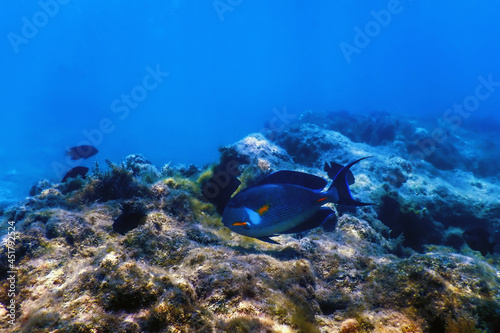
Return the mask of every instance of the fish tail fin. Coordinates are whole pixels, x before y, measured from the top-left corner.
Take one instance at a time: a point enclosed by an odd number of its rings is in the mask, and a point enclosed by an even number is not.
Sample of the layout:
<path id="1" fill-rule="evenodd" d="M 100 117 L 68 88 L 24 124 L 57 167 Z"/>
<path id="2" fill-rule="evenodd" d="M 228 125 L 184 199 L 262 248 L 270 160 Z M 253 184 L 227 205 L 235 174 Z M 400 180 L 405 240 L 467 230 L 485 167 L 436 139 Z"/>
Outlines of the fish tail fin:
<path id="1" fill-rule="evenodd" d="M 71 160 L 77 160 L 75 153 L 69 149 L 67 150 L 66 151 L 65 157 L 66 156 L 72 157 L 71 158 Z"/>
<path id="2" fill-rule="evenodd" d="M 355 200 L 352 196 L 349 187 L 347 176 L 349 172 L 350 167 L 364 159 L 368 158 L 373 156 L 368 156 L 350 163 L 341 169 L 336 175 L 333 180 L 333 182 L 328 191 L 335 193 L 334 197 L 338 198 L 335 203 L 344 205 L 355 206 L 361 206 L 374 205 L 371 203 L 363 203 Z"/>

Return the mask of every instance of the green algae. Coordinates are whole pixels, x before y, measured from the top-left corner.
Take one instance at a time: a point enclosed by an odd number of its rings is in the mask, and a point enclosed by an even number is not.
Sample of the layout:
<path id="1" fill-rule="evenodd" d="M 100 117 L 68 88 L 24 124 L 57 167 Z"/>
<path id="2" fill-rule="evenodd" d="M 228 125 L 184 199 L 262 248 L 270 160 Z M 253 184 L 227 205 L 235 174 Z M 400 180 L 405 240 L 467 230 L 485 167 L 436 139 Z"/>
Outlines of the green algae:
<path id="1" fill-rule="evenodd" d="M 260 332 L 265 330 L 265 332 L 272 332 L 266 326 L 260 319 L 248 316 L 241 315 L 231 319 L 226 323 L 225 323 L 223 327 L 224 331 L 229 332 L 236 332 L 247 333 Z"/>
<path id="2" fill-rule="evenodd" d="M 163 183 L 167 185 L 170 188 L 178 190 L 184 190 L 189 192 L 193 194 L 199 194 L 200 192 L 200 188 L 198 184 L 196 182 L 184 177 L 177 176 L 175 177 L 170 177 L 163 180 Z"/>
<path id="3" fill-rule="evenodd" d="M 374 293 L 370 295 L 371 302 L 376 304 L 383 303 L 390 303 L 401 308 L 406 308 L 420 317 L 426 318 L 429 322 L 431 327 L 456 327 L 457 318 L 470 318 L 471 314 L 476 314 L 478 319 L 475 327 L 487 326 L 495 318 L 500 318 L 500 313 L 493 311 L 492 315 L 481 315 L 481 309 L 492 309 L 493 301 L 489 300 L 493 295 L 498 294 L 498 279 L 486 278 L 488 274 L 479 266 L 461 262 L 461 257 L 456 260 L 439 260 L 435 257 L 421 256 L 413 256 L 407 260 L 398 262 L 395 266 L 391 265 L 386 266 L 383 270 L 376 270 L 369 278 L 374 284 Z M 431 318 L 429 313 L 436 313 Z"/>
<path id="4" fill-rule="evenodd" d="M 498 272 L 479 257 L 455 255 L 441 245 L 424 247 L 427 253 L 396 257 L 394 249 L 402 240 L 389 240 L 387 231 L 377 226 L 377 216 L 368 208 L 360 212 L 344 211 L 335 230 L 326 231 L 319 229 L 304 236 L 289 235 L 279 238 L 283 245 L 277 246 L 235 234 L 223 226 L 213 204 L 204 202 L 199 186 L 213 176 L 213 167 L 189 176 L 171 169 L 160 176 L 146 168 L 133 172 L 121 165 L 113 165 L 108 172 L 90 176 L 81 187 L 62 195 L 49 189 L 35 200 L 33 206 L 8 213 L 27 227 L 19 242 L 21 278 L 19 282 L 20 301 L 26 309 L 19 322 L 27 331 L 120 332 L 220 332 L 228 331 L 301 332 L 322 332 L 339 331 L 342 321 L 355 320 L 358 333 L 398 329 L 402 332 L 444 331 L 448 332 L 493 332 L 500 318 Z M 123 205 L 132 202 L 143 207 L 147 215 L 146 222 L 122 235 L 111 231 L 113 222 L 123 209 Z M 261 162 L 262 167 L 252 165 L 243 169 L 243 182 L 248 185 L 269 171 L 273 164 Z M 413 204 L 398 208 L 398 213 L 418 221 L 428 220 L 429 210 Z M 44 199 L 54 203 L 64 201 L 73 203 L 56 209 L 43 207 Z M 490 264 L 498 267 L 498 257 L 487 258 Z M 41 310 L 47 308 L 61 315 L 55 316 Z M 143 176 L 149 173 L 153 184 Z M 4 304 L 6 296 L 1 294 L 0 301 Z M 102 189 L 104 183 L 113 189 Z"/>
<path id="5" fill-rule="evenodd" d="M 145 273 L 137 264 L 131 263 L 125 263 L 112 268 L 105 264 L 101 266 L 91 273 L 87 273 L 86 277 L 82 283 L 82 288 L 90 291 L 97 296 L 104 309 L 112 311 L 124 310 L 127 311 L 133 311 L 152 304 L 158 299 L 162 289 L 165 284 L 163 280 L 155 278 Z"/>
<path id="6" fill-rule="evenodd" d="M 106 161 L 110 169 L 104 173 L 96 173 L 88 177 L 83 188 L 71 192 L 67 202 L 73 205 L 86 204 L 97 202 L 106 202 L 110 200 L 127 199 L 134 197 L 142 197 L 150 195 L 149 188 L 142 182 L 134 177 L 133 172 L 121 166 L 116 165 L 109 161 Z"/>
<path id="7" fill-rule="evenodd" d="M 60 319 L 60 314 L 56 312 L 45 309 L 39 309 L 38 311 L 32 312 L 27 320 L 23 324 L 22 333 L 43 332 L 50 332 L 53 328 L 57 327 L 57 325 Z"/>
<path id="8" fill-rule="evenodd" d="M 215 165 L 212 165 L 203 171 L 198 177 L 196 183 L 199 184 L 200 187 L 207 182 L 213 177 L 214 173 L 214 169 Z"/>
<path id="9" fill-rule="evenodd" d="M 205 202 L 195 197 L 190 197 L 189 200 L 192 211 L 195 219 L 200 222 L 203 226 L 211 228 L 219 228 L 223 226 L 220 215 L 216 214 L 215 207 L 213 204 Z"/>

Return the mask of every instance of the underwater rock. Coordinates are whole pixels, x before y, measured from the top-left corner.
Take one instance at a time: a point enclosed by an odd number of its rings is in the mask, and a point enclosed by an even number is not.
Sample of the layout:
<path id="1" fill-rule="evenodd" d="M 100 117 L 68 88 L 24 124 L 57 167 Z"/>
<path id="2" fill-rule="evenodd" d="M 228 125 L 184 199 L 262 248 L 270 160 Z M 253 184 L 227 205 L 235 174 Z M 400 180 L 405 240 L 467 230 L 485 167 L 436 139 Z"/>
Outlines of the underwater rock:
<path id="1" fill-rule="evenodd" d="M 234 144 L 220 149 L 221 153 L 221 158 L 219 163 L 213 167 L 210 177 L 204 177 L 201 181 L 201 187 L 204 199 L 214 204 L 221 215 L 231 196 L 240 186 L 245 187 L 256 182 L 275 170 L 286 167 L 291 160 L 286 151 L 264 138 L 263 134 L 257 133 L 248 136 Z"/>
<path id="2" fill-rule="evenodd" d="M 337 132 L 326 133 L 316 125 L 306 124 L 295 124 L 286 131 L 279 133 L 276 137 L 276 142 L 281 146 L 287 150 L 292 157 L 294 162 L 308 166 L 318 166 L 318 163 L 321 163 L 321 157 L 325 151 L 342 150 L 346 148 L 343 141 L 349 141 L 338 138 L 330 138 L 328 134 L 337 135 Z"/>
<path id="3" fill-rule="evenodd" d="M 351 114 L 345 111 L 337 112 L 327 112 L 325 113 L 308 111 L 301 116 L 302 123 L 309 123 L 319 125 L 326 129 L 340 132 L 354 142 L 362 142 L 374 146 L 380 145 L 394 141 L 398 135 L 400 135 L 402 125 L 400 120 L 401 118 L 386 112 L 373 112 L 368 115 L 356 114 Z"/>
<path id="4" fill-rule="evenodd" d="M 426 161 L 416 167 L 402 152 L 400 143 L 420 125 L 381 114 L 358 122 L 359 133 L 339 133 L 332 124 L 341 122 L 337 119 L 298 121 L 275 135 L 276 143 L 258 135 L 251 135 L 232 145 L 222 148 L 220 163 L 211 167 L 164 167 L 160 173 L 143 157 L 134 155 L 102 172 L 96 170 L 69 190 L 68 184 L 39 183 L 29 199 L 6 209 L 0 217 L 0 223 L 15 222 L 18 237 L 13 245 L 15 253 L 17 318 L 13 327 L 2 320 L 0 330 L 10 332 L 321 332 L 495 332 L 500 328 L 500 265 L 498 250 L 484 256 L 465 245 L 463 231 L 478 227 L 486 229 L 494 242 L 500 222 L 499 183 L 476 177 L 471 171 L 438 169 Z M 231 191 L 239 191 L 277 170 L 298 170 L 326 178 L 324 162 L 344 163 L 369 155 L 373 156 L 354 167 L 355 183 L 350 186 L 356 198 L 377 205 L 355 209 L 333 204 L 332 224 L 305 232 L 275 237 L 282 245 L 274 245 L 233 233 L 222 225 L 217 209 L 203 194 L 203 186 L 209 183 L 224 184 L 221 172 L 227 172 L 228 160 L 237 161 Z M 8 314 L 8 249 L 0 247 L 0 313 Z M 384 128 L 370 133 L 370 126 L 380 126 Z M 355 135 L 369 143 L 354 142 Z M 398 144 L 390 144 L 392 136 Z"/>
<path id="5" fill-rule="evenodd" d="M 91 227 L 81 216 L 62 210 L 57 209 L 51 211 L 50 217 L 45 224 L 46 232 L 46 238 L 50 240 L 57 237 L 61 237 L 71 246 L 76 243 L 81 244 L 81 243 L 86 244 L 86 242 L 92 242 L 96 239 L 92 239 L 94 232 Z"/>
<path id="6" fill-rule="evenodd" d="M 304 116 L 304 122 L 296 122 L 283 131 L 275 134 L 277 143 L 286 149 L 295 162 L 319 168 L 325 162 L 345 163 L 344 161 L 370 155 L 375 156 L 363 162 L 363 168 L 359 171 L 355 170 L 356 182 L 352 187 L 352 191 L 362 191 L 354 195 L 361 201 L 377 203 L 371 208 L 353 210 L 349 207 L 337 206 L 338 213 L 364 214 L 363 218 L 375 223 L 382 222 L 392 230 L 392 237 L 404 237 L 404 245 L 421 252 L 425 244 L 443 244 L 447 241 L 444 236 L 444 230 L 451 227 L 469 228 L 473 225 L 491 229 L 491 224 L 498 215 L 499 202 L 495 199 L 500 193 L 500 189 L 497 184 L 478 180 L 472 173 L 459 170 L 442 171 L 427 162 L 417 165 L 410 161 L 408 154 L 396 155 L 400 151 L 398 147 L 391 148 L 391 144 L 375 147 L 362 143 L 356 143 L 338 132 L 332 131 L 329 117 L 320 125 L 322 117 L 309 113 Z M 398 139 L 405 140 L 403 135 L 411 135 L 412 129 L 417 130 L 419 124 L 399 121 L 402 131 L 395 134 Z M 347 134 L 348 123 L 341 131 Z M 355 116 L 342 114 L 347 118 Z M 424 138 L 426 132 L 422 130 Z"/>
<path id="7" fill-rule="evenodd" d="M 123 205 L 122 212 L 113 223 L 113 230 L 123 235 L 124 234 L 133 229 L 138 227 L 139 225 L 144 224 L 147 216 L 146 212 L 145 207 L 131 203 L 124 203 Z"/>
<path id="8" fill-rule="evenodd" d="M 348 319 L 343 322 L 342 323 L 340 329 L 340 333 L 356 333 L 360 332 L 361 328 L 357 320 L 353 319 Z"/>
<path id="9" fill-rule="evenodd" d="M 105 202 L 110 200 L 127 199 L 134 197 L 141 197 L 150 195 L 148 186 L 149 181 L 136 177 L 132 171 L 125 168 L 127 165 L 138 166 L 134 164 L 129 159 L 128 164 L 123 162 L 122 166 L 118 166 L 108 161 L 109 170 L 104 173 L 97 173 L 87 177 L 84 187 L 79 190 L 72 192 L 68 200 L 71 204 L 101 202 Z M 144 170 L 139 168 L 139 176 L 145 176 L 140 173 Z M 134 157 L 133 161 L 137 161 Z"/>
<path id="10" fill-rule="evenodd" d="M 495 332 L 494 327 L 500 323 L 500 304 L 492 300 L 491 297 L 498 294 L 499 290 L 500 275 L 497 270 L 486 263 L 472 258 L 455 254 L 433 253 L 422 255 L 416 254 L 405 260 L 394 262 L 372 272 L 371 279 L 378 282 L 374 285 L 373 293 L 368 293 L 367 296 L 374 305 L 380 302 L 393 302 L 392 308 L 408 309 L 412 308 L 419 313 L 419 317 L 426 320 L 425 331 L 445 331 L 445 327 L 469 327 L 470 332 L 482 329 L 488 332 Z M 484 312 L 484 307 L 490 307 L 492 313 L 496 313 L 491 317 Z M 400 283 L 400 279 L 405 281 L 404 285 Z M 392 271 L 391 275 L 386 273 Z"/>
<path id="11" fill-rule="evenodd" d="M 52 185 L 50 181 L 46 179 L 43 179 L 37 182 L 30 188 L 29 193 L 30 196 L 35 196 L 39 194 L 44 190 L 50 188 Z"/>
<path id="12" fill-rule="evenodd" d="M 318 126 L 325 130 L 337 131 L 356 143 L 365 143 L 371 146 L 389 146 L 406 158 L 412 154 L 416 154 L 440 170 L 447 170 L 460 169 L 464 171 L 470 171 L 481 177 L 493 177 L 499 175 L 500 165 L 500 152 L 496 147 L 500 144 L 497 137 L 485 136 L 483 132 L 464 128 L 451 128 L 440 119 L 417 119 L 400 115 L 396 116 L 386 112 L 373 112 L 368 115 L 364 114 L 352 114 L 346 111 L 330 112 L 308 111 L 301 115 L 300 125 L 309 124 Z M 434 137 L 435 133 L 443 133 L 444 139 Z M 298 122 L 294 122 L 287 130 L 291 130 Z M 286 131 L 272 133 L 279 136 Z M 292 155 L 296 155 L 293 151 L 287 149 Z"/>
<path id="13" fill-rule="evenodd" d="M 161 175 L 153 164 L 143 156 L 139 154 L 131 154 L 133 155 L 128 155 L 122 163 L 121 166 L 123 169 L 131 171 L 133 176 L 142 180 L 147 183 L 152 183 L 161 176 Z"/>
<path id="14" fill-rule="evenodd" d="M 290 161 L 290 159 L 287 152 L 278 146 L 269 141 L 260 133 L 248 135 L 249 136 L 226 148 L 233 149 L 240 157 L 245 156 L 249 161 L 249 163 L 255 163 L 259 160 L 267 160 L 272 165 L 280 165 L 284 161 Z"/>
<path id="15" fill-rule="evenodd" d="M 495 249 L 496 243 L 491 241 L 491 234 L 486 230 L 478 227 L 466 230 L 462 235 L 463 239 L 472 250 L 479 251 L 485 257 L 488 253 L 493 254 Z"/>
<path id="16" fill-rule="evenodd" d="M 30 197 L 28 197 L 24 204 L 27 209 L 33 210 L 42 209 L 48 207 L 59 207 L 61 206 L 66 207 L 68 204 L 65 195 L 56 187 L 58 186 L 52 185 L 54 186 L 43 190 L 40 194 Z"/>

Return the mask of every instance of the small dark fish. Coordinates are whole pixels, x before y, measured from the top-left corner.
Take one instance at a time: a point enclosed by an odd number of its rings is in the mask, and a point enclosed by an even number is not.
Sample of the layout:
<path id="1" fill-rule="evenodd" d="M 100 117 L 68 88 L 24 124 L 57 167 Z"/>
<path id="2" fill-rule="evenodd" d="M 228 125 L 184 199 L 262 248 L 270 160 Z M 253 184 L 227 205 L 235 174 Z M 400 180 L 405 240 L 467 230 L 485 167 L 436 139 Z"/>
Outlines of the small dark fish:
<path id="1" fill-rule="evenodd" d="M 86 159 L 91 157 L 97 154 L 98 150 L 94 147 L 90 145 L 83 145 L 79 146 L 73 147 L 67 150 L 67 156 L 71 156 L 71 160 Z"/>
<path id="2" fill-rule="evenodd" d="M 470 248 L 475 251 L 479 251 L 484 257 L 489 253 L 493 254 L 493 250 L 495 246 L 495 242 L 490 242 L 490 233 L 482 228 L 474 228 L 463 232 L 462 236 L 465 241 Z"/>
<path id="3" fill-rule="evenodd" d="M 62 181 L 63 182 L 70 178 L 77 178 L 75 177 L 80 176 L 84 179 L 85 179 L 87 172 L 88 174 L 89 168 L 81 166 L 77 166 L 68 171 L 63 178 Z"/>
<path id="4" fill-rule="evenodd" d="M 234 232 L 247 236 L 256 238 L 269 243 L 279 244 L 269 237 L 285 234 L 303 232 L 320 226 L 333 212 L 330 208 L 322 207 L 327 202 L 353 206 L 361 206 L 372 205 L 354 200 L 350 193 L 348 176 L 350 167 L 368 157 L 365 157 L 349 164 L 336 172 L 332 184 L 326 191 L 322 191 L 327 184 L 327 180 L 310 174 L 292 171 L 279 171 L 270 175 L 257 184 L 244 190 L 231 198 L 224 210 L 222 220 L 223 224 Z"/>

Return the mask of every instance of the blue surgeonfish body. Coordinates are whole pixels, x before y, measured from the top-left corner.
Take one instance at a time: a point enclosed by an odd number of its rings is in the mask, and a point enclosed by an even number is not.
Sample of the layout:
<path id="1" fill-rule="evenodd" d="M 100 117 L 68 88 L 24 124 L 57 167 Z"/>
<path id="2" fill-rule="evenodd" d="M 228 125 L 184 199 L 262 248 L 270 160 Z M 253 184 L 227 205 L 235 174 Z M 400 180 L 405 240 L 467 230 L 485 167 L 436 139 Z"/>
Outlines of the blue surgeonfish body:
<path id="1" fill-rule="evenodd" d="M 312 229 L 321 225 L 334 211 L 322 205 L 329 202 L 353 206 L 359 206 L 372 205 L 354 200 L 348 186 L 355 181 L 349 168 L 367 157 L 355 161 L 344 167 L 334 164 L 340 168 L 334 170 L 332 166 L 327 166 L 329 175 L 333 178 L 333 183 L 327 190 L 323 191 L 327 184 L 327 180 L 310 174 L 292 171 L 279 171 L 270 175 L 257 184 L 242 191 L 230 199 L 224 210 L 222 220 L 223 224 L 234 232 L 275 244 L 279 244 L 270 237 L 282 234 L 296 233 Z"/>

